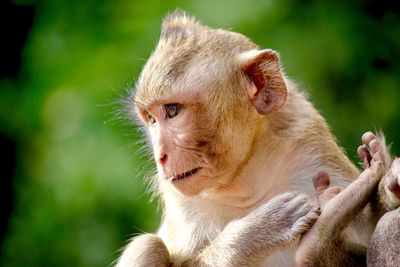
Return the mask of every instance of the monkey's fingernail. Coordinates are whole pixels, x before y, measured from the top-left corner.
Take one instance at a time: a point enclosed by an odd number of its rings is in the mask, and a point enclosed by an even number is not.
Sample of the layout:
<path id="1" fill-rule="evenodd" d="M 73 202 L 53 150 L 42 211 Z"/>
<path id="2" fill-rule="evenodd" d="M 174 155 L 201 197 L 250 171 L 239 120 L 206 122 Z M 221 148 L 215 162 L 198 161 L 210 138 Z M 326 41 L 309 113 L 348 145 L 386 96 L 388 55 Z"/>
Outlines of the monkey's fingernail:
<path id="1" fill-rule="evenodd" d="M 363 143 L 367 144 L 376 137 L 375 136 L 372 132 L 369 131 L 369 132 L 364 133 L 362 137 L 362 139 Z"/>

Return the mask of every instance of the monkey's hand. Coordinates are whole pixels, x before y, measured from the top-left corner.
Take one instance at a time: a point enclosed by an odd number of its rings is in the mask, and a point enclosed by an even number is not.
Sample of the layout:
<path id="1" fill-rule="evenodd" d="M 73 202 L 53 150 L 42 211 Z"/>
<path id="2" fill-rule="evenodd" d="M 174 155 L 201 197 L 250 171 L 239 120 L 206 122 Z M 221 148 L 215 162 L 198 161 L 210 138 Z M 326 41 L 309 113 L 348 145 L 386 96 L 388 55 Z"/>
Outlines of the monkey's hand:
<path id="1" fill-rule="evenodd" d="M 255 241 L 261 241 L 259 245 L 270 250 L 289 246 L 299 239 L 299 237 L 313 225 L 319 214 L 319 209 L 316 204 L 309 199 L 306 195 L 293 192 L 287 192 L 273 198 L 243 218 L 227 226 L 233 229 L 241 229 L 236 233 L 248 236 L 252 235 Z M 240 228 L 236 227 L 241 226 Z"/>
<path id="2" fill-rule="evenodd" d="M 144 234 L 136 237 L 130 242 L 117 262 L 116 267 L 169 267 L 171 263 L 170 260 L 170 255 L 168 250 L 164 243 L 157 235 L 153 234 Z"/>
<path id="3" fill-rule="evenodd" d="M 312 226 L 319 214 L 319 210 L 315 204 L 306 195 L 290 192 L 276 196 L 243 218 L 230 222 L 216 239 L 197 256 L 196 259 L 186 262 L 184 266 L 258 266 L 274 251 L 296 245 L 301 235 Z"/>
<path id="4" fill-rule="evenodd" d="M 385 174 L 380 182 L 378 190 L 378 202 L 375 207 L 378 212 L 379 217 L 386 212 L 394 209 L 400 206 L 400 160 L 398 157 L 392 162 L 390 154 L 385 142 L 383 135 L 375 135 L 371 132 L 367 132 L 362 137 L 363 144 L 358 149 L 358 153 L 362 161 L 364 168 L 368 168 L 370 165 L 373 158 L 371 154 L 373 150 L 379 150 L 380 156 L 383 160 Z"/>
<path id="5" fill-rule="evenodd" d="M 368 203 L 375 192 L 386 170 L 385 163 L 385 152 L 376 137 L 366 139 L 364 134 L 363 138 L 364 144 L 362 147 L 363 151 L 359 150 L 360 157 L 365 163 L 366 169 L 360 174 L 359 178 L 344 189 L 337 187 L 329 187 L 329 177 L 327 173 L 321 171 L 313 180 L 314 184 L 322 209 L 321 215 L 308 233 L 303 238 L 296 253 L 296 261 L 299 266 L 365 266 L 365 256 L 366 248 L 343 238 L 343 231 L 355 217 L 364 207 Z"/>

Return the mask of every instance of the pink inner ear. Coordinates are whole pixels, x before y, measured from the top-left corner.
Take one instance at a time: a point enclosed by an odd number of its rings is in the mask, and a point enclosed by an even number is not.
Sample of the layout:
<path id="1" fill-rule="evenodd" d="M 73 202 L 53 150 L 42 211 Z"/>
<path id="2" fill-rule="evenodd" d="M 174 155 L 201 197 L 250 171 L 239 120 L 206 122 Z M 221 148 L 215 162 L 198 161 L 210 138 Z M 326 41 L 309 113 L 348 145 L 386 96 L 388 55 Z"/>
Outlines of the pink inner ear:
<path id="1" fill-rule="evenodd" d="M 255 94 L 250 95 L 251 102 L 260 114 L 266 114 L 275 111 L 282 107 L 286 100 L 287 96 L 287 92 L 285 83 L 280 72 L 278 59 L 275 53 L 271 54 L 271 52 L 267 52 L 264 54 L 258 55 L 252 62 L 245 67 L 245 72 L 257 89 Z"/>
<path id="2" fill-rule="evenodd" d="M 252 64 L 246 71 L 246 72 L 249 77 L 253 82 L 257 89 L 257 95 L 259 92 L 259 88 L 261 88 L 265 87 L 265 78 L 263 77 L 263 73 L 257 68 L 256 64 Z"/>

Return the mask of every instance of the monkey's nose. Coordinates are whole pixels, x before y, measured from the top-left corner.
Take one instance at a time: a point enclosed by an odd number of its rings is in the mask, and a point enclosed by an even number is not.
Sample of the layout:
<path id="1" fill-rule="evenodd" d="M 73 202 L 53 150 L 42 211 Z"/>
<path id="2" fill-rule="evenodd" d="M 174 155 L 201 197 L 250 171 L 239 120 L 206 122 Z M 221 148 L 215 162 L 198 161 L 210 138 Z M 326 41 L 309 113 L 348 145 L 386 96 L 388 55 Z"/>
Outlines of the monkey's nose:
<path id="1" fill-rule="evenodd" d="M 163 154 L 159 159 L 159 163 L 161 164 L 165 164 L 167 160 L 168 157 L 167 154 Z"/>

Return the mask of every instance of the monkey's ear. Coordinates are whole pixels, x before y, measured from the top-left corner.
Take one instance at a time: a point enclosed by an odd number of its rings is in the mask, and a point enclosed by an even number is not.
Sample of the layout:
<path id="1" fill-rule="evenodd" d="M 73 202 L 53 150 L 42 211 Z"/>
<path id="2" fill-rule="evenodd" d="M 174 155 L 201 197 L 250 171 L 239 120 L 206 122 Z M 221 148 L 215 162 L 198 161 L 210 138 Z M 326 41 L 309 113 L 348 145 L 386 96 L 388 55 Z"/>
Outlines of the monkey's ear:
<path id="1" fill-rule="evenodd" d="M 272 50 L 267 49 L 265 50 L 252 50 L 242 54 L 242 69 L 251 82 L 251 85 L 246 88 L 249 97 L 252 104 L 260 114 L 266 114 L 280 109 L 286 101 L 287 97 L 287 89 L 280 70 L 279 58 L 276 52 Z"/>

